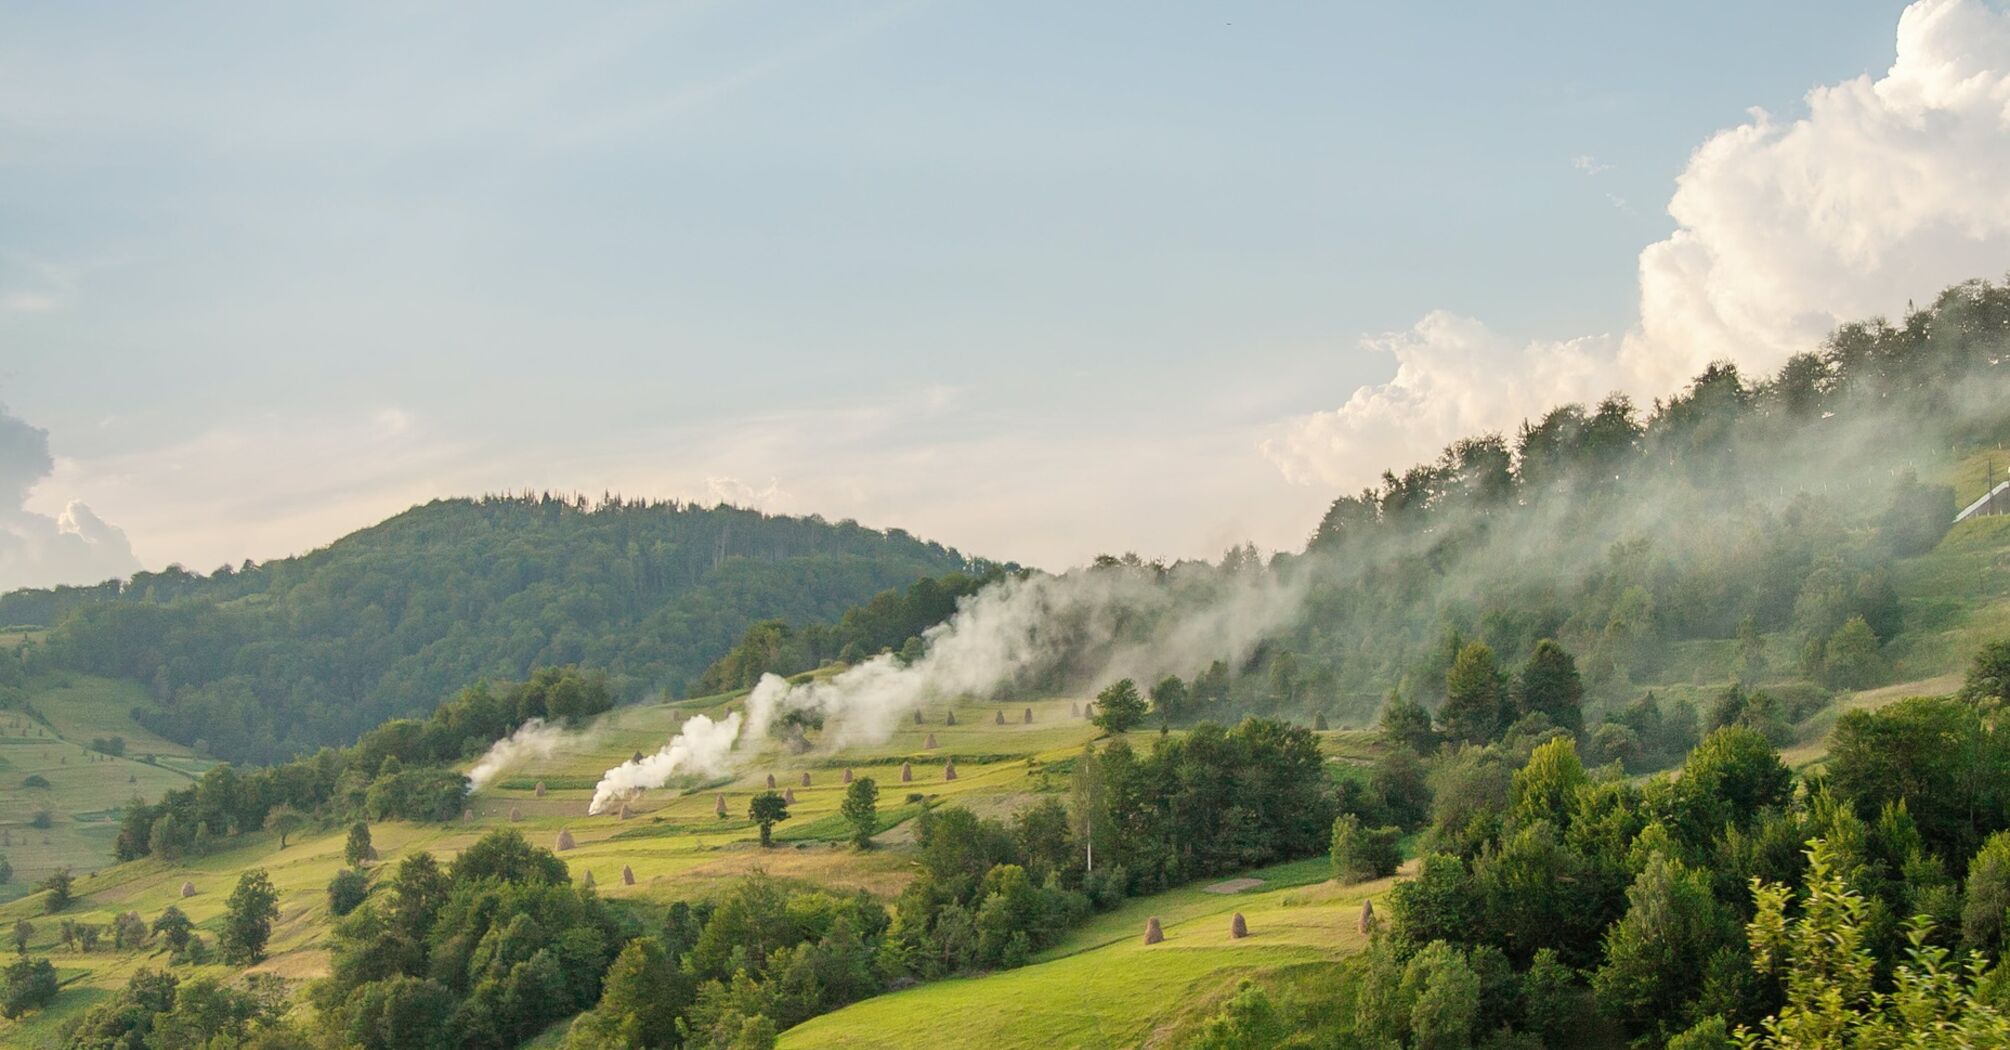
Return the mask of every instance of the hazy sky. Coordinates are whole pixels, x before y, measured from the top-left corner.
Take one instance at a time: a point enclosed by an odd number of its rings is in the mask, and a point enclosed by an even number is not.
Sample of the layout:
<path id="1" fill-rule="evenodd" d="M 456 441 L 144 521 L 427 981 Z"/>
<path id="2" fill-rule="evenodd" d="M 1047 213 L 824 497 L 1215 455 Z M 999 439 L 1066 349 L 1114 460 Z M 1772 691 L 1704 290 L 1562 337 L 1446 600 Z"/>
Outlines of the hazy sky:
<path id="1" fill-rule="evenodd" d="M 716 499 L 902 527 L 977 553 L 1058 568 L 1104 550 L 1209 557 L 1236 540 L 1297 546 L 1329 499 L 1474 427 L 1506 427 L 1557 398 L 1660 389 L 1718 353 L 1769 366 L 1831 321 L 2008 268 L 2010 19 L 1985 0 L 1866 2 L 1244 5 L 944 3 L 882 5 L 151 5 L 0 4 L 0 403 L 0 585 L 101 576 L 138 563 L 198 567 L 302 551 L 431 497 L 525 487 Z"/>

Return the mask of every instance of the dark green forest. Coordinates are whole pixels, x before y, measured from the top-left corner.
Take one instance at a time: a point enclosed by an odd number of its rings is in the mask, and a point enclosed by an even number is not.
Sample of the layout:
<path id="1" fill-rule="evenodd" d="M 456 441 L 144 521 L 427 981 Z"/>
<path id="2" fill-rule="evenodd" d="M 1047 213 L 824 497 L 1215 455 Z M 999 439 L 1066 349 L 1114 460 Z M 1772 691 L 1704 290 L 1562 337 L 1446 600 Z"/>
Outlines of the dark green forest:
<path id="1" fill-rule="evenodd" d="M 577 664 L 604 672 L 616 697 L 629 700 L 659 690 L 678 695 L 756 621 L 778 618 L 799 622 L 830 621 L 884 590 L 952 572 L 983 573 L 981 564 L 951 549 L 895 531 L 733 508 L 547 496 L 436 500 L 302 556 L 194 574 L 175 567 L 97 586 L 20 591 L 0 596 L 0 623 L 52 627 L 43 641 L 22 650 L 27 667 L 65 669 L 138 680 L 151 686 L 155 701 L 134 714 L 150 730 L 237 762 L 269 762 L 353 739 L 386 719 L 424 714 L 461 687 L 482 678 L 523 679 L 533 667 Z"/>

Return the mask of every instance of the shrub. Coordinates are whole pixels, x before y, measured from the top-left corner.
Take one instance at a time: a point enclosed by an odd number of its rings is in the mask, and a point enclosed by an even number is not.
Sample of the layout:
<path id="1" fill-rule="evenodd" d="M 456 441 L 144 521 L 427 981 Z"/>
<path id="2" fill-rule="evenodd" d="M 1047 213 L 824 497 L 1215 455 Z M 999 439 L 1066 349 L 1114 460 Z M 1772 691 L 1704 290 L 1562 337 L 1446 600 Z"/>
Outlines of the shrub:
<path id="1" fill-rule="evenodd" d="M 1337 819 L 1332 827 L 1331 856 L 1334 877 L 1342 882 L 1355 883 L 1388 876 L 1394 873 L 1401 861 L 1398 843 L 1401 833 L 1399 828 L 1392 826 L 1377 828 L 1365 828 L 1355 814 L 1346 814 Z"/>

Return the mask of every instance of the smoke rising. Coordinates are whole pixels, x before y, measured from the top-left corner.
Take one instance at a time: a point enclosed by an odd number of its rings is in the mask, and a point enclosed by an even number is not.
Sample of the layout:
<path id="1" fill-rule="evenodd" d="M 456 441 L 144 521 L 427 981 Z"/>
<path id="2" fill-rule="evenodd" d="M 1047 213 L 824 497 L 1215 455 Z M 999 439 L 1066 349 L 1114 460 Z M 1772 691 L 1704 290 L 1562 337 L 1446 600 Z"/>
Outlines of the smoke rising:
<path id="1" fill-rule="evenodd" d="M 891 653 L 879 655 L 827 679 L 792 684 L 772 674 L 763 677 L 747 699 L 744 725 L 738 711 L 720 723 L 698 715 L 656 755 L 607 770 L 596 790 L 591 813 L 682 775 L 721 775 L 764 746 L 778 720 L 795 711 L 813 716 L 825 726 L 820 744 L 827 749 L 882 743 L 923 704 L 966 697 L 992 698 L 1008 691 L 1055 689 L 1129 676 L 1147 684 L 1163 674 L 1191 674 L 1214 660 L 1242 661 L 1267 638 L 1296 618 L 1305 594 L 1301 572 L 1264 570 L 1253 564 L 1229 569 L 1184 562 L 1169 569 L 1143 565 L 1105 564 L 1058 576 L 1034 575 L 1007 578 L 965 599 L 950 619 L 926 632 L 924 654 L 909 665 Z"/>
<path id="2" fill-rule="evenodd" d="M 509 736 L 497 741 L 468 774 L 472 789 L 480 789 L 504 772 L 531 758 L 548 758 L 567 735 L 565 730 L 540 718 L 530 718 Z"/>

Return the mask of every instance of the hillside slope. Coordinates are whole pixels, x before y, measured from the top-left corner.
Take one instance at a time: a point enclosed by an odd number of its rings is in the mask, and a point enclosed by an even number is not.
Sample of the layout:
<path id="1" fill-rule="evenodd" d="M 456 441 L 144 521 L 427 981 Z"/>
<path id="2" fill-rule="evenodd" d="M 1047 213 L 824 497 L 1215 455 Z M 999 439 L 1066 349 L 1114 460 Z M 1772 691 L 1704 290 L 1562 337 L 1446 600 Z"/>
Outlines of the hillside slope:
<path id="1" fill-rule="evenodd" d="M 451 692 L 481 677 L 520 677 L 536 665 L 579 664 L 607 671 L 618 693 L 631 698 L 662 689 L 676 693 L 760 619 L 829 620 L 887 588 L 977 566 L 961 553 L 903 533 L 732 508 L 540 497 L 437 500 L 299 557 L 196 575 L 175 568 L 93 588 L 16 592 L 0 598 L 0 623 L 51 628 L 26 648 L 29 670 L 58 668 L 135 681 L 147 689 L 138 721 L 164 737 L 230 760 L 262 762 L 349 740 L 385 719 L 424 712 Z"/>

